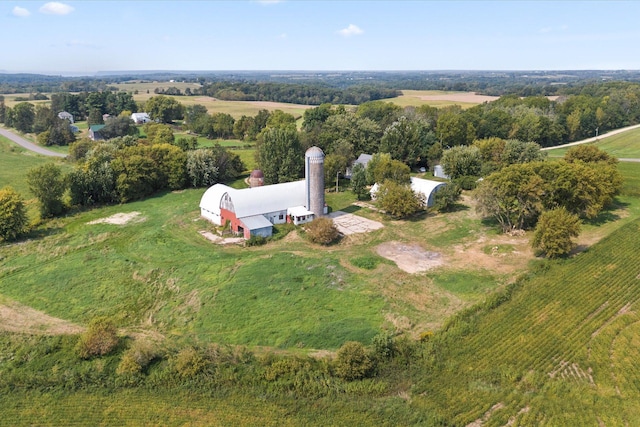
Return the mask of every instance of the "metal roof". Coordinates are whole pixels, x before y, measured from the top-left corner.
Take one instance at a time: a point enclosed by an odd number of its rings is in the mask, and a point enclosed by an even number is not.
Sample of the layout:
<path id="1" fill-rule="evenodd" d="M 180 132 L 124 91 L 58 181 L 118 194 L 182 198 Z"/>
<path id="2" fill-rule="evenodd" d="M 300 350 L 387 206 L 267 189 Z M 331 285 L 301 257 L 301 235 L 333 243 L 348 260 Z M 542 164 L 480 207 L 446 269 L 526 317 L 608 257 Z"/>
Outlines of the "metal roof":
<path id="1" fill-rule="evenodd" d="M 305 205 L 305 180 L 293 182 L 269 185 L 243 189 L 235 189 L 222 184 L 216 184 L 208 189 L 204 194 L 200 203 L 200 207 L 217 214 L 220 214 L 220 203 L 225 193 L 229 194 L 237 218 L 247 217 L 285 210 L 291 207 Z"/>
<path id="2" fill-rule="evenodd" d="M 271 227 L 274 225 L 262 215 L 256 215 L 254 216 L 244 217 L 239 219 L 244 225 L 246 229 L 254 230 Z"/>

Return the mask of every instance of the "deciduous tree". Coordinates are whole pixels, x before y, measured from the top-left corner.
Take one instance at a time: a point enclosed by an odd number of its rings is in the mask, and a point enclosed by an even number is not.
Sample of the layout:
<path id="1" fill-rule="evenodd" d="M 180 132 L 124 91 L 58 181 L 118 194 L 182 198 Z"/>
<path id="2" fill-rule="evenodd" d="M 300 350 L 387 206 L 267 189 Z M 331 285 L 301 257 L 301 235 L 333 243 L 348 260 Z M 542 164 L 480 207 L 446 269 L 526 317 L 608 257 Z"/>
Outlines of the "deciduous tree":
<path id="1" fill-rule="evenodd" d="M 51 217 L 58 215 L 64 211 L 64 205 L 62 199 L 66 186 L 60 167 L 52 163 L 48 163 L 31 169 L 27 173 L 27 180 L 30 190 L 39 201 L 40 213 L 43 218 Z"/>
<path id="2" fill-rule="evenodd" d="M 564 207 L 546 211 L 541 214 L 535 229 L 533 238 L 531 243 L 534 249 L 538 250 L 546 256 L 550 258 L 554 258 L 567 255 L 576 246 L 572 238 L 579 236 L 580 230 L 580 221 L 577 215 L 569 213 Z"/>
<path id="3" fill-rule="evenodd" d="M 28 220 L 24 203 L 20 194 L 10 187 L 0 188 L 0 240 L 4 240 L 8 241 L 13 240 L 20 236 L 27 228 Z"/>

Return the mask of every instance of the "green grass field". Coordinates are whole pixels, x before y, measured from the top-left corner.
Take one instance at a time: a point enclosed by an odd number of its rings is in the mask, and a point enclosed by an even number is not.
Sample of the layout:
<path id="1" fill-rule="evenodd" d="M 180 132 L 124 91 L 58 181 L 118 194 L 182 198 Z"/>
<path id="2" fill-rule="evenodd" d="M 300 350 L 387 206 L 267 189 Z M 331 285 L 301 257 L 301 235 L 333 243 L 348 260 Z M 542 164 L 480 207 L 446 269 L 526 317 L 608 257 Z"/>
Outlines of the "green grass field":
<path id="1" fill-rule="evenodd" d="M 640 129 L 635 129 L 630 131 L 624 132 L 601 140 L 592 144 L 612 155 L 619 158 L 640 158 Z M 569 148 L 557 148 L 559 149 L 548 150 L 549 156 L 556 157 L 562 157 Z"/>
<path id="2" fill-rule="evenodd" d="M 30 169 L 48 162 L 54 162 L 67 170 L 70 166 L 62 160 L 50 158 L 38 155 L 22 148 L 4 137 L 0 136 L 0 188 L 10 185 L 17 191 L 22 194 L 25 199 L 31 198 L 26 181 L 25 172 Z"/>

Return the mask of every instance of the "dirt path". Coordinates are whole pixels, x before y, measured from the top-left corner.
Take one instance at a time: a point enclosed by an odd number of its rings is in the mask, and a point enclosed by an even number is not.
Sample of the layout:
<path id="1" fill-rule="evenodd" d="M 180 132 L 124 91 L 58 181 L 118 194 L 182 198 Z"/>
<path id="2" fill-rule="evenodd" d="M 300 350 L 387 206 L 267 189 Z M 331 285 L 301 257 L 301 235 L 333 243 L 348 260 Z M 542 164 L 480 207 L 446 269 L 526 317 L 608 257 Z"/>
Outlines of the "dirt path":
<path id="1" fill-rule="evenodd" d="M 26 149 L 42 155 L 54 157 L 66 157 L 66 155 L 64 154 L 51 151 L 37 145 L 5 129 L 0 128 L 0 135 L 4 136 L 13 142 L 21 146 Z"/>
<path id="2" fill-rule="evenodd" d="M 0 302 L 0 330 L 17 333 L 37 334 L 46 335 L 53 335 L 76 334 L 84 331 L 83 327 L 67 321 L 50 316 L 43 312 L 7 299 L 1 297 Z"/>

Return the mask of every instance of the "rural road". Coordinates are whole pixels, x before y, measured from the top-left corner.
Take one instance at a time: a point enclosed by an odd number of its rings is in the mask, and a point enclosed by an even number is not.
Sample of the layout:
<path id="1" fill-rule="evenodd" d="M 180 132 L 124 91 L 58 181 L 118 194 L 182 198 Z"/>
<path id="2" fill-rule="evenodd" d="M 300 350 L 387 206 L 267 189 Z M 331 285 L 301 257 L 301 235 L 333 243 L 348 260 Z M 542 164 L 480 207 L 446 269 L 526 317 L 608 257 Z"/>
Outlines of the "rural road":
<path id="1" fill-rule="evenodd" d="M 53 152 L 31 142 L 5 129 L 0 128 L 0 134 L 26 149 L 42 155 L 48 156 L 59 157 L 66 157 L 66 155 L 62 153 Z"/>
<path id="2" fill-rule="evenodd" d="M 608 132 L 608 133 L 600 135 L 597 137 L 588 138 L 583 140 L 561 145 L 550 147 L 545 147 L 540 149 L 543 151 L 550 150 L 560 148 L 564 148 L 587 143 L 596 142 L 602 139 L 608 138 L 608 137 L 631 130 L 638 128 L 640 128 L 640 125 L 634 125 Z M 621 161 L 636 161 L 638 160 L 632 159 L 618 159 Z"/>

